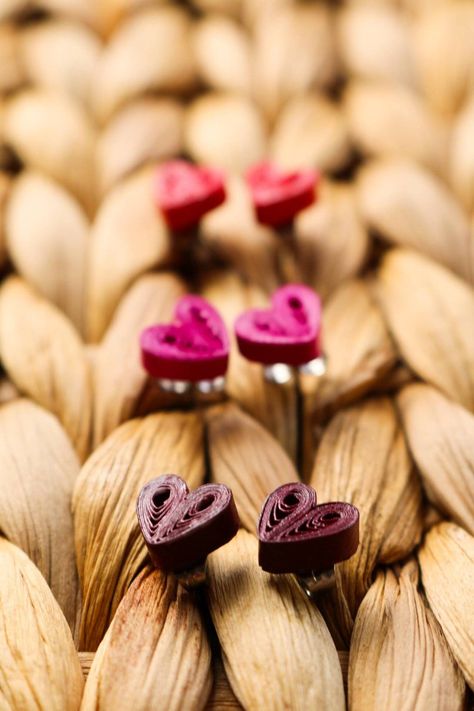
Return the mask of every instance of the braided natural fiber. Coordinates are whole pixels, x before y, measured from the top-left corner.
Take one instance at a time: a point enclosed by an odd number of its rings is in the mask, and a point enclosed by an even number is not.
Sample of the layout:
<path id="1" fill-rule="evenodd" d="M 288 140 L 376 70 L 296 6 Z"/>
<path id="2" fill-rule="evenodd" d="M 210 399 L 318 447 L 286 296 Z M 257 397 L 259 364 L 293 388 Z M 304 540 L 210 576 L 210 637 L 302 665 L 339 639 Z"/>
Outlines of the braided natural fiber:
<path id="1" fill-rule="evenodd" d="M 3 371 L 0 388 L 0 709 L 20 711 L 195 709 L 301 710 L 318 709 L 457 711 L 472 705 L 474 668 L 474 0 L 18 0 L 0 0 L 0 354 Z M 232 350 L 224 403 L 205 405 L 159 391 L 139 365 L 138 335 L 147 324 L 169 320 L 179 295 L 198 290 L 218 307 L 231 332 L 234 318 L 249 306 L 261 305 L 289 271 L 318 290 L 324 301 L 324 344 L 329 370 L 320 383 L 306 377 L 282 387 L 264 381 L 261 368 Z M 319 500 L 351 501 L 361 513 L 361 544 L 354 558 L 336 567 L 336 587 L 311 603 L 290 576 L 270 577 L 258 569 L 255 524 L 264 498 L 276 487 L 300 477 L 315 485 Z M 137 493 L 146 481 L 170 470 L 182 475 L 192 488 L 209 479 L 232 487 L 243 527 L 235 539 L 209 557 L 207 590 L 189 594 L 172 577 L 151 570 L 134 512 Z M 203 219 L 194 269 L 181 269 L 171 235 L 152 200 L 152 178 L 156 163 L 178 155 L 226 169 L 228 201 Z M 318 202 L 297 216 L 293 229 L 294 260 L 289 263 L 276 232 L 257 223 L 243 177 L 246 168 L 267 156 L 288 167 L 312 166 L 323 172 Z"/>

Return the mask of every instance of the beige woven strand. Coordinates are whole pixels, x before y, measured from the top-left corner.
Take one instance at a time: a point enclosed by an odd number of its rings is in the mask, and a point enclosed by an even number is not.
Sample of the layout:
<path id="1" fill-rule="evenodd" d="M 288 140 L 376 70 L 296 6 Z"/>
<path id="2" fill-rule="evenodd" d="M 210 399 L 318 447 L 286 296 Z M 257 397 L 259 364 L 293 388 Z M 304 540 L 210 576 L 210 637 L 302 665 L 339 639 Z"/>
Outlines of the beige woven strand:
<path id="1" fill-rule="evenodd" d="M 57 308 L 36 294 L 28 284 L 18 277 L 12 277 L 5 281 L 0 290 L 0 353 L 4 367 L 18 389 L 55 414 L 64 426 L 81 460 L 85 458 L 89 450 L 91 419 L 91 383 L 89 366 L 80 337 L 71 323 Z"/>
<path id="2" fill-rule="evenodd" d="M 19 273 L 44 296 L 61 309 L 81 333 L 84 332 L 87 253 L 89 238 L 89 224 L 87 218 L 79 204 L 61 185 L 37 171 L 26 169 L 14 183 L 9 201 L 5 222 L 8 252 Z M 36 247 L 31 249 L 31 237 L 33 233 Z M 53 277 L 51 273 L 53 264 L 55 273 Z"/>
<path id="3" fill-rule="evenodd" d="M 193 24 L 193 38 L 192 47 L 195 53 L 197 72 L 204 83 L 212 89 L 245 94 L 251 94 L 252 88 L 252 46 L 249 36 L 238 22 L 231 18 L 219 13 L 209 13 Z"/>
<path id="4" fill-rule="evenodd" d="M 318 420 L 323 419 L 336 410 L 358 399 L 384 381 L 387 374 L 394 367 L 397 357 L 397 352 L 389 335 L 381 312 L 372 295 L 368 284 L 361 280 L 352 280 L 344 283 L 336 289 L 327 303 L 323 315 L 323 347 L 328 363 L 326 375 L 318 385 L 313 396 L 312 408 Z"/>
<path id="5" fill-rule="evenodd" d="M 23 28 L 19 34 L 21 64 L 24 70 L 28 83 L 42 89 L 63 93 L 79 102 L 86 110 L 90 110 L 91 89 L 101 49 L 101 41 L 92 29 L 77 21 L 55 17 L 51 17 Z"/>
<path id="6" fill-rule="evenodd" d="M 119 302 L 135 279 L 158 264 L 163 263 L 170 259 L 170 238 L 167 230 L 153 203 L 152 196 L 152 168 L 142 168 L 110 191 L 102 202 L 96 216 L 91 233 L 92 244 L 89 267 L 89 284 L 87 310 L 88 338 L 93 341 L 98 341 L 103 335 Z"/>
<path id="7" fill-rule="evenodd" d="M 158 710 L 175 711 L 185 708 L 191 711 L 199 711 L 204 708 L 211 689 L 212 681 L 210 649 L 193 593 L 186 592 L 173 576 L 166 576 L 159 572 L 146 569 L 131 586 L 118 608 L 110 627 L 95 656 L 88 678 L 80 711 L 128 711 L 132 708 L 138 711 Z"/>
<path id="8" fill-rule="evenodd" d="M 416 384 L 402 390 L 397 400 L 408 440 L 408 444 L 418 466 L 424 489 L 431 503 L 474 536 L 474 457 L 472 445 L 474 438 L 474 416 L 462 407 L 446 398 L 432 387 L 421 384 Z"/>
<path id="9" fill-rule="evenodd" d="M 116 113 L 103 130 L 97 143 L 97 165 L 99 189 L 103 196 L 116 185 L 130 176 L 143 165 L 173 157 L 182 151 L 184 127 L 184 108 L 179 100 L 168 98 L 143 97 L 135 100 Z"/>
<path id="10" fill-rule="evenodd" d="M 340 107 L 324 95 L 308 93 L 289 100 L 280 113 L 271 138 L 269 155 L 279 165 L 285 168 L 317 167 L 322 173 L 332 173 L 342 169 L 348 164 L 351 156 L 351 147 L 346 118 Z"/>
<path id="11" fill-rule="evenodd" d="M 340 283 L 357 275 L 365 265 L 371 246 L 371 241 L 360 215 L 355 192 L 350 183 L 341 182 L 335 183 L 323 178 L 319 190 L 319 196 L 315 205 L 300 213 L 295 222 L 295 240 L 299 262 L 304 280 L 315 289 L 324 298 L 328 297 Z"/>
<path id="12" fill-rule="evenodd" d="M 417 250 L 440 263 L 470 283 L 474 283 L 474 251 L 468 216 L 449 189 L 437 178 L 424 169 L 409 162 L 397 159 L 387 159 L 367 164 L 359 175 L 358 186 L 361 209 L 369 225 L 381 236 L 390 242 Z"/>
<path id="13" fill-rule="evenodd" d="M 366 157 L 410 159 L 443 177 L 445 171 L 448 153 L 449 125 L 433 112 L 414 89 L 394 82 L 383 81 L 355 80 L 349 83 L 344 95 L 344 106 L 347 113 L 350 134 L 358 150 Z M 398 193 L 405 187 L 397 183 Z M 424 217 L 429 220 L 429 214 Z M 412 173 L 417 176 L 413 168 Z"/>
<path id="14" fill-rule="evenodd" d="M 423 585 L 430 605 L 442 629 L 452 651 L 470 687 L 474 690 L 474 670 L 472 660 L 472 652 L 474 641 L 474 538 L 461 528 L 452 523 L 444 522 L 432 528 L 428 534 L 419 553 Z"/>
<path id="15" fill-rule="evenodd" d="M 403 358 L 418 375 L 444 392 L 470 410 L 474 410 L 474 330 L 471 326 L 474 318 L 474 292 L 466 283 L 432 261 L 408 250 L 393 250 L 384 258 L 379 274 L 379 290 L 380 302 Z"/>
<path id="16" fill-rule="evenodd" d="M 355 623 L 351 644 L 349 675 L 349 703 L 351 709 L 369 711 L 382 708 L 387 709 L 449 709 L 461 711 L 464 707 L 465 684 L 448 648 L 444 637 L 431 611 L 427 609 L 417 589 L 418 581 L 418 569 L 415 561 L 411 560 L 400 570 L 380 572 L 361 604 Z"/>
<path id="17" fill-rule="evenodd" d="M 122 24 L 118 26 L 109 41 L 101 58 L 93 88 L 94 106 L 98 118 L 103 124 L 120 107 L 140 94 L 156 91 L 175 93 L 191 91 L 195 85 L 195 68 L 193 56 L 187 49 L 190 39 L 190 23 L 189 16 L 183 9 L 170 5 L 146 8 L 135 14 L 125 18 Z"/>
<path id="18" fill-rule="evenodd" d="M 357 610 L 371 584 L 373 570 L 377 564 L 394 562 L 405 558 L 420 540 L 422 529 L 422 506 L 420 486 L 392 404 L 386 397 L 356 405 L 341 412 L 332 419 L 324 433 L 316 457 L 311 483 L 317 489 L 319 501 L 349 501 L 360 510 L 360 544 L 357 553 L 349 560 L 336 567 L 337 586 L 335 591 L 326 594 L 327 614 L 342 642 L 348 643 Z"/>
<path id="19" fill-rule="evenodd" d="M 0 559 L 2 574 L 0 589 L 0 611 L 2 623 L 0 627 L 0 647 L 2 658 L 0 669 L 0 705 L 6 709 L 37 709 L 41 711 L 78 711 L 80 704 L 83 686 L 83 678 L 79 661 L 67 623 L 46 582 L 36 567 L 21 550 L 0 537 Z"/>
<path id="20" fill-rule="evenodd" d="M 0 529 L 5 537 L 23 550 L 39 568 L 61 608 L 68 623 L 75 635 L 79 624 L 80 602 L 80 589 L 76 566 L 72 520 L 70 502 L 74 483 L 79 472 L 79 463 L 70 442 L 55 417 L 27 399 L 18 399 L 0 408 L 0 452 L 1 468 Z"/>
<path id="21" fill-rule="evenodd" d="M 311 707 L 336 710 L 344 708 L 344 695 L 341 672 L 336 650 L 320 613 L 289 576 L 270 576 L 259 569 L 256 562 L 257 544 L 255 538 L 245 531 L 240 531 L 232 542 L 210 556 L 209 565 L 210 584 L 209 599 L 211 613 L 223 650 L 224 665 L 233 690 L 245 709 L 253 711 L 264 708 L 273 709 L 301 709 Z"/>

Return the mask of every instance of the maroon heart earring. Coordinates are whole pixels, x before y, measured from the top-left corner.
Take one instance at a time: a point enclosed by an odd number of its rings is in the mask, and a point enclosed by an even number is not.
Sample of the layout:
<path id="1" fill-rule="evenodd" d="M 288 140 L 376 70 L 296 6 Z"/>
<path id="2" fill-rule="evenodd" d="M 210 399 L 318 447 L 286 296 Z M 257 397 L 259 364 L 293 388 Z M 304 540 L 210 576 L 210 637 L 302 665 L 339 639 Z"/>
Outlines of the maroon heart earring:
<path id="1" fill-rule="evenodd" d="M 239 518 L 231 490 L 227 486 L 220 484 L 205 484 L 190 492 L 184 480 L 178 476 L 170 474 L 158 477 L 145 485 L 140 492 L 137 503 L 137 515 L 139 524 L 153 564 L 164 571 L 175 573 L 181 583 L 188 588 L 194 588 L 205 582 L 205 562 L 208 554 L 230 541 L 236 534 L 240 525 Z"/>
<path id="2" fill-rule="evenodd" d="M 218 312 L 202 297 L 194 295 L 186 295 L 179 300 L 176 306 L 173 323 L 164 325 L 154 325 L 145 329 L 141 334 L 140 340 L 142 364 L 150 376 L 156 379 L 163 390 L 180 394 L 187 392 L 194 387 L 198 392 L 205 394 L 222 391 L 224 387 L 229 354 L 229 343 L 226 328 Z"/>
<path id="3" fill-rule="evenodd" d="M 272 573 L 293 573 L 309 597 L 321 590 L 331 587 L 335 582 L 334 565 L 351 557 L 357 550 L 359 542 L 359 510 L 350 504 L 342 502 L 331 502 L 318 505 L 316 493 L 313 488 L 302 483 L 290 483 L 279 487 L 266 498 L 258 523 L 259 553 L 259 563 L 263 570 Z"/>
<path id="4" fill-rule="evenodd" d="M 321 347 L 321 302 L 319 296 L 310 288 L 301 284 L 289 284 L 274 291 L 269 309 L 250 309 L 239 316 L 235 323 L 235 333 L 239 350 L 247 359 L 261 363 L 265 366 L 264 375 L 267 380 L 281 384 L 288 382 L 293 376 L 295 370 L 302 373 L 320 376 L 324 374 L 326 369 L 325 359 Z"/>

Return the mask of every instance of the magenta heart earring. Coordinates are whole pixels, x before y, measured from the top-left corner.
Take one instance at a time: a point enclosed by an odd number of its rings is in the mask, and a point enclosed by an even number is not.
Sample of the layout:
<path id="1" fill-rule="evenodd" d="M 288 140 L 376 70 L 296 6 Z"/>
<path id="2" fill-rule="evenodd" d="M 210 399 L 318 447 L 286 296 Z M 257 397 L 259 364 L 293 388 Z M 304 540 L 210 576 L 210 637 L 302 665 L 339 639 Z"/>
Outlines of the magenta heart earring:
<path id="1" fill-rule="evenodd" d="M 302 483 L 290 483 L 279 487 L 266 498 L 258 523 L 259 553 L 259 565 L 267 572 L 280 574 L 285 573 L 293 573 L 309 597 L 321 590 L 329 588 L 335 583 L 334 565 L 351 557 L 357 550 L 359 542 L 359 510 L 349 503 L 337 502 L 318 504 L 315 489 Z"/>
<path id="2" fill-rule="evenodd" d="M 209 393 L 223 391 L 229 355 L 229 343 L 226 328 L 218 312 L 202 297 L 194 295 L 186 295 L 177 302 L 173 323 L 164 325 L 160 324 L 148 327 L 141 333 L 140 340 L 142 363 L 149 375 L 157 380 L 163 390 L 180 394 L 187 392 L 194 387 L 199 393 Z"/>
<path id="3" fill-rule="evenodd" d="M 153 564 L 159 569 L 176 574 L 181 584 L 188 588 L 194 588 L 205 582 L 205 562 L 208 554 L 230 541 L 237 533 L 240 523 L 232 492 L 227 486 L 220 484 L 205 484 L 190 493 L 184 480 L 178 476 L 170 474 L 159 477 L 149 482 L 141 489 L 137 503 L 137 515 L 139 524 Z"/>
<path id="4" fill-rule="evenodd" d="M 276 290 L 272 296 L 270 309 L 250 309 L 239 316 L 235 323 L 235 333 L 240 353 L 248 359 L 265 365 L 264 373 L 267 380 L 279 383 L 286 383 L 292 378 L 294 371 L 320 376 L 326 372 L 325 358 L 321 348 L 321 302 L 319 296 L 307 286 L 298 284 L 290 284 Z"/>

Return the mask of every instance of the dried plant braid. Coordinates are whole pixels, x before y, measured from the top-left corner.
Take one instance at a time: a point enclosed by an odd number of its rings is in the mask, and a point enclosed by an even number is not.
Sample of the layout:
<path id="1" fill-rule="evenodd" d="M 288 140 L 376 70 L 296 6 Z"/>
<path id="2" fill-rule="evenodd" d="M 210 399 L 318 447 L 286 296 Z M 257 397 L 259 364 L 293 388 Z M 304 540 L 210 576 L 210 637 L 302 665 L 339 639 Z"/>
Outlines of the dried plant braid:
<path id="1" fill-rule="evenodd" d="M 79 580 L 76 568 L 73 523 L 70 507 L 73 486 L 79 471 L 79 463 L 67 435 L 53 416 L 27 399 L 18 398 L 0 408 L 0 453 L 2 464 L 3 491 L 0 504 L 0 516 L 2 533 L 11 542 L 22 548 L 43 575 L 51 589 L 74 635 L 78 629 L 81 605 Z"/>
<path id="2" fill-rule="evenodd" d="M 145 711 L 156 707 L 179 710 L 183 707 L 183 697 L 189 710 L 199 710 L 204 708 L 212 686 L 211 654 L 207 637 L 194 595 L 185 591 L 172 576 L 166 577 L 158 571 L 146 569 L 134 582 L 120 604 L 109 629 L 98 650 L 88 676 L 81 709 L 85 711 L 99 708 L 128 710 L 132 707 Z M 117 677 L 117 669 L 129 670 L 127 674 L 121 673 Z"/>
<path id="3" fill-rule="evenodd" d="M 78 711 L 80 705 L 84 682 L 78 657 L 68 625 L 44 578 L 25 553 L 4 538 L 0 538 L 0 556 L 2 575 L 0 594 L 2 622 L 1 635 L 2 664 L 0 673 L 2 701 L 3 708 L 29 708 Z"/>
<path id="4" fill-rule="evenodd" d="M 334 416 L 323 435 L 317 455 L 311 481 L 323 501 L 351 500 L 361 511 L 361 543 L 355 557 L 337 567 L 337 590 L 326 595 L 328 622 L 334 626 L 347 645 L 350 639 L 353 621 L 360 605 L 371 584 L 373 570 L 377 564 L 403 560 L 419 543 L 422 531 L 422 506 L 420 486 L 392 403 L 387 399 L 373 399 L 354 406 Z"/>
<path id="5" fill-rule="evenodd" d="M 83 461 L 89 450 L 89 442 L 92 413 L 92 397 L 89 365 L 83 343 L 71 322 L 52 304 L 41 296 L 20 277 L 12 276 L 4 281 L 0 289 L 0 353 L 3 366 L 19 390 L 53 413 L 63 424 L 79 457 Z"/>
<path id="6" fill-rule="evenodd" d="M 464 705 L 465 683 L 433 614 L 418 591 L 418 569 L 415 561 L 411 560 L 401 569 L 380 571 L 360 607 L 355 623 L 351 644 L 349 668 L 349 703 L 353 709 L 375 709 L 383 705 L 403 704 L 408 708 L 423 707 L 435 709 L 462 709 Z M 401 655 L 405 656 L 405 664 L 399 664 Z"/>
<path id="7" fill-rule="evenodd" d="M 307 703 L 329 708 L 328 698 L 333 709 L 344 709 L 344 691 L 337 653 L 329 632 L 319 612 L 290 578 L 268 576 L 259 569 L 256 562 L 257 544 L 255 537 L 241 530 L 229 545 L 212 555 L 210 571 L 209 604 L 213 620 L 223 649 L 225 669 L 233 689 L 244 708 L 303 708 Z M 251 683 L 256 673 L 260 683 Z M 262 657 L 267 663 L 261 667 Z"/>
<path id="8" fill-rule="evenodd" d="M 281 709 L 446 711 L 467 708 L 474 690 L 474 48 L 474 0 L 187 0 L 2 0 L 0 10 L 0 708 L 49 711 Z M 281 234 L 257 222 L 244 176 L 247 167 L 267 157 L 292 170 L 309 167 L 321 171 L 317 202 L 297 216 L 291 228 L 292 273 L 318 291 L 323 299 L 323 347 L 329 363 L 325 379 L 301 377 L 281 388 L 264 380 L 261 366 L 243 359 L 232 340 L 225 395 L 218 405 L 162 392 L 140 365 L 138 336 L 146 325 L 171 320 L 177 299 L 191 290 L 205 295 L 220 311 L 231 333 L 236 316 L 247 308 L 264 306 L 285 275 Z M 319 502 L 347 500 L 360 510 L 361 545 L 353 558 L 336 566 L 336 587 L 310 602 L 291 576 L 271 576 L 258 568 L 256 524 L 265 497 L 279 485 L 300 479 L 316 487 Z M 243 525 L 236 538 L 207 558 L 208 587 L 189 593 L 171 576 L 151 568 L 134 509 L 140 488 L 151 479 L 169 471 L 183 476 L 191 490 L 208 480 L 231 486 Z M 178 156 L 225 169 L 228 200 L 202 220 L 191 268 L 180 262 L 175 239 L 154 203 L 152 187 L 156 165 Z"/>

